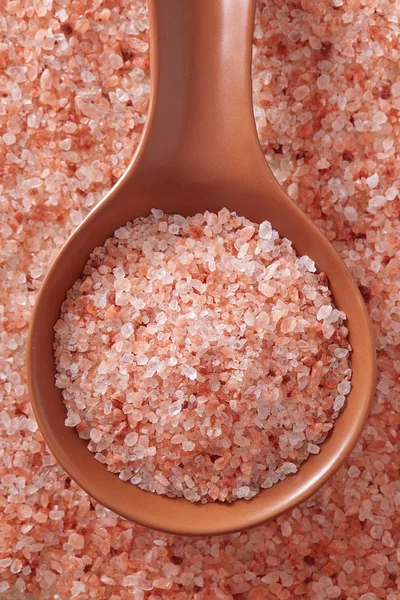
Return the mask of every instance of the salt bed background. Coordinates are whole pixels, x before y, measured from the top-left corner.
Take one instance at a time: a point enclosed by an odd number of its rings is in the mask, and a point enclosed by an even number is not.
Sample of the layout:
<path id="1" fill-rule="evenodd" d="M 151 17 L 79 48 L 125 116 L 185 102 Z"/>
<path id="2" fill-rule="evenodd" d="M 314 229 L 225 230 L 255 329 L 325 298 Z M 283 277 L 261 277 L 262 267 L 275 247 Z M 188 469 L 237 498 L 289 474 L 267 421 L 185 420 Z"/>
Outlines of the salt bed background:
<path id="1" fill-rule="evenodd" d="M 399 440 L 400 306 L 400 200 L 398 191 L 400 170 L 400 51 L 399 32 L 400 2 L 396 0 L 259 0 L 254 40 L 254 75 L 255 113 L 263 150 L 281 183 L 336 246 L 355 277 L 368 304 L 378 348 L 379 377 L 377 394 L 365 432 L 348 462 L 322 491 L 303 505 L 268 525 L 240 534 L 196 540 L 164 535 L 132 525 L 95 503 L 63 473 L 45 447 L 32 416 L 25 381 L 24 347 L 31 308 L 42 278 L 54 254 L 87 213 L 122 174 L 138 142 L 146 113 L 149 91 L 148 24 L 143 0 L 90 1 L 80 0 L 0 0 L 0 205 L 1 315 L 0 494 L 0 597 L 127 600 L 190 599 L 251 600 L 304 598 L 309 599 L 371 600 L 400 598 L 400 444 Z"/>

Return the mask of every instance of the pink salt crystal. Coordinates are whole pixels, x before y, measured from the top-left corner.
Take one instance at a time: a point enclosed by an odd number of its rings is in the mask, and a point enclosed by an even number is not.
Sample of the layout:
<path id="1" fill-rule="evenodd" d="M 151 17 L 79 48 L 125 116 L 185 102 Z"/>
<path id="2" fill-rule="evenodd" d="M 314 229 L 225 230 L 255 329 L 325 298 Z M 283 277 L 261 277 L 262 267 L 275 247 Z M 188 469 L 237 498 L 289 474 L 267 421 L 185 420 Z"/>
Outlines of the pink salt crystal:
<path id="1" fill-rule="evenodd" d="M 91 430 L 90 433 L 90 439 L 97 444 L 101 440 L 102 436 L 102 435 L 101 431 L 97 430 Z"/>
<path id="2" fill-rule="evenodd" d="M 83 536 L 74 532 L 69 535 L 68 540 L 68 544 L 72 546 L 75 549 L 79 550 L 83 549 L 85 544 Z"/>
<path id="3" fill-rule="evenodd" d="M 348 470 L 348 476 L 351 478 L 356 478 L 359 476 L 361 471 L 360 470 L 356 465 L 352 465 Z"/>
<path id="4" fill-rule="evenodd" d="M 171 579 L 165 577 L 161 577 L 154 580 L 153 583 L 154 588 L 158 589 L 167 590 L 171 589 L 173 583 Z"/>
<path id="5" fill-rule="evenodd" d="M 290 537 L 292 534 L 292 528 L 289 522 L 288 521 L 284 521 L 281 526 L 281 530 L 282 534 L 285 538 L 288 537 Z"/>
<path id="6" fill-rule="evenodd" d="M 185 451 L 193 451 L 196 446 L 196 444 L 192 441 L 186 441 L 182 442 L 182 449 Z"/>
<path id="7" fill-rule="evenodd" d="M 287 239 L 281 240 L 267 220 L 258 226 L 225 210 L 187 218 L 179 215 L 166 216 L 154 209 L 151 216 L 125 225 L 103 247 L 95 250 L 83 276 L 63 305 L 63 316 L 56 326 L 56 354 L 59 372 L 58 385 L 64 390 L 68 412 L 67 425 L 86 423 L 79 435 L 92 440 L 96 459 L 108 465 L 120 478 L 152 491 L 203 502 L 220 500 L 251 499 L 263 487 L 269 487 L 295 472 L 309 453 L 319 453 L 320 429 L 306 435 L 303 430 L 313 423 L 320 401 L 337 415 L 351 386 L 343 377 L 349 375 L 349 346 L 343 334 L 341 346 L 325 341 L 341 328 L 345 315 L 333 307 L 328 286 L 321 287 L 311 259 L 297 256 Z M 279 416 L 285 422 L 286 434 L 275 449 L 269 443 L 270 418 L 280 391 L 264 365 L 268 355 L 271 371 L 286 374 L 294 400 L 287 398 Z M 103 410 L 96 410 L 96 402 L 88 399 L 88 392 L 93 396 L 136 394 L 137 406 L 127 396 L 122 407 L 124 420 L 113 426 L 111 402 L 102 400 Z M 87 315 L 87 335 L 75 339 L 75 324 L 86 312 L 85 295 L 92 294 L 105 300 Z M 309 388 L 310 366 L 314 359 L 307 341 L 308 330 L 322 357 L 313 377 L 313 392 Z M 336 398 L 332 386 L 319 386 L 319 377 L 328 373 L 340 393 Z M 311 304 L 300 301 L 300 286 L 306 286 Z M 154 296 L 154 285 L 161 280 L 163 301 Z M 208 457 L 210 443 L 219 457 L 214 465 Z M 250 428 L 254 421 L 262 436 L 256 442 Z M 297 377 L 290 361 L 295 360 L 305 374 Z M 285 336 L 286 356 L 279 351 L 279 336 Z M 288 304 L 284 286 L 289 286 L 292 302 Z M 200 219 L 208 223 L 203 230 L 195 223 Z M 105 271 L 108 258 L 117 266 Z M 168 228 L 160 232 L 159 223 L 161 217 Z M 229 293 L 229 305 L 219 304 Z M 214 302 L 206 305 L 200 299 L 213 298 Z M 88 374 L 93 362 L 96 378 Z M 205 277 L 219 270 L 219 278 Z M 305 394 L 308 404 L 297 402 Z M 183 455 L 196 451 L 196 459 Z M 310 401 L 314 412 L 307 413 Z M 287 445 L 292 454 L 287 461 Z M 273 454 L 273 467 L 267 463 Z M 102 331 L 111 333 L 104 340 Z M 223 457 L 230 448 L 228 461 Z M 289 283 L 292 272 L 297 276 Z M 197 284 L 191 274 L 194 268 Z M 159 460 L 158 455 L 171 457 Z"/>
<path id="8" fill-rule="evenodd" d="M 299 101 L 301 101 L 305 99 L 310 93 L 310 87 L 306 85 L 304 85 L 297 87 L 294 91 L 294 98 Z"/>

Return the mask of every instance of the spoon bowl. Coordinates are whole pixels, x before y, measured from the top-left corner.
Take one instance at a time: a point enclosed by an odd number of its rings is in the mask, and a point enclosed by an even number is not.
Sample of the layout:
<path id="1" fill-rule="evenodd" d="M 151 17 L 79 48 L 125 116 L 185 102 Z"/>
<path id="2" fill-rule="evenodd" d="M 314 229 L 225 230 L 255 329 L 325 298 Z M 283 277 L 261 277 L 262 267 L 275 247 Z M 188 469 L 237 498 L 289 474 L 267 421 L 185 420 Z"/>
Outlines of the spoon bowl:
<path id="1" fill-rule="evenodd" d="M 320 231 L 290 199 L 276 181 L 266 163 L 259 145 L 252 112 L 251 75 L 251 45 L 254 17 L 254 0 L 150 0 L 152 90 L 149 114 L 142 140 L 131 164 L 122 178 L 70 237 L 51 266 L 38 296 L 31 324 L 28 343 L 28 376 L 34 411 L 45 440 L 59 463 L 71 477 L 94 498 L 123 517 L 143 525 L 168 532 L 189 535 L 207 535 L 233 532 L 258 525 L 294 507 L 319 489 L 340 466 L 353 448 L 364 426 L 375 386 L 375 352 L 365 305 L 357 287 L 346 267 L 332 246 Z M 67 292 L 80 276 L 92 250 L 103 243 L 118 227 L 141 216 L 147 216 L 152 208 L 187 216 L 206 211 L 217 212 L 224 207 L 257 223 L 268 219 L 281 236 L 290 239 L 298 253 L 309 255 L 327 276 L 336 306 L 346 313 L 352 348 L 352 389 L 329 437 L 322 445 L 320 453 L 309 458 L 295 474 L 267 489 L 250 501 L 238 500 L 229 505 L 222 503 L 194 504 L 184 499 L 173 499 L 147 492 L 107 471 L 106 466 L 98 462 L 74 429 L 65 426 L 66 411 L 61 391 L 55 387 L 54 328 Z"/>

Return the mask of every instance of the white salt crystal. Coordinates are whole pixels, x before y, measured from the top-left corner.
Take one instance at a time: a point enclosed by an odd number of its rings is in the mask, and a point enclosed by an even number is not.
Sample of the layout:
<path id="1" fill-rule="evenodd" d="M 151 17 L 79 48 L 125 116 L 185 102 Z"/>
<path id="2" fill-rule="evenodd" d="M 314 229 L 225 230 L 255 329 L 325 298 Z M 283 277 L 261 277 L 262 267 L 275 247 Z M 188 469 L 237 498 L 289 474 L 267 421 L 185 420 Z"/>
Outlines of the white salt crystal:
<path id="1" fill-rule="evenodd" d="M 369 200 L 368 206 L 368 210 L 372 210 L 372 211 L 376 208 L 382 207 L 386 204 L 388 200 L 387 200 L 386 196 L 381 195 L 377 195 L 375 196 Z"/>
<path id="2" fill-rule="evenodd" d="M 180 227 L 175 222 L 168 227 L 169 234 L 170 233 L 173 235 L 178 235 L 180 230 Z"/>
<path id="3" fill-rule="evenodd" d="M 136 357 L 137 363 L 139 365 L 146 365 L 148 362 L 148 357 L 144 355 L 137 355 L 137 359 Z"/>
<path id="4" fill-rule="evenodd" d="M 320 452 L 320 448 L 318 445 L 311 443 L 310 442 L 307 446 L 307 449 L 310 454 L 317 454 Z"/>
<path id="5" fill-rule="evenodd" d="M 131 297 L 130 302 L 130 303 L 133 307 L 136 310 L 140 310 L 145 307 L 145 303 L 142 299 L 138 298 Z"/>
<path id="6" fill-rule="evenodd" d="M 11 145 L 15 144 L 16 140 L 16 136 L 12 133 L 6 132 L 8 133 L 3 134 L 2 138 L 5 144 L 7 145 Z"/>
<path id="7" fill-rule="evenodd" d="M 90 439 L 96 444 L 101 441 L 102 435 L 101 431 L 94 429 L 93 428 L 90 432 Z"/>
<path id="8" fill-rule="evenodd" d="M 204 584 L 204 580 L 202 576 L 198 576 L 194 577 L 193 581 L 196 586 L 202 588 Z"/>
<path id="9" fill-rule="evenodd" d="M 237 255 L 238 259 L 243 259 L 246 254 L 249 247 L 249 245 L 248 243 L 244 243 L 241 247 Z"/>
<path id="10" fill-rule="evenodd" d="M 164 214 L 163 210 L 154 208 L 154 209 L 151 210 L 151 212 L 155 219 L 160 219 L 162 218 Z"/>
<path id="11" fill-rule="evenodd" d="M 81 420 L 79 414 L 75 413 L 71 411 L 68 411 L 68 414 L 66 419 L 65 420 L 65 425 L 68 427 L 75 427 L 79 424 Z"/>
<path id="12" fill-rule="evenodd" d="M 298 469 L 297 468 L 295 464 L 291 462 L 284 462 L 282 466 L 281 465 L 280 470 L 283 474 L 287 475 L 296 473 Z"/>
<path id="13" fill-rule="evenodd" d="M 386 114 L 382 111 L 378 111 L 374 114 L 373 119 L 374 123 L 381 125 L 387 122 L 388 118 Z"/>
<path id="14" fill-rule="evenodd" d="M 191 489 L 195 486 L 195 483 L 191 477 L 187 475 L 184 475 L 184 480 L 188 488 Z"/>
<path id="15" fill-rule="evenodd" d="M 276 289 L 272 286 L 266 283 L 261 283 L 259 286 L 259 290 L 265 297 L 270 298 L 274 296 Z"/>
<path id="16" fill-rule="evenodd" d="M 181 372 L 183 375 L 191 380 L 196 380 L 197 378 L 197 370 L 192 367 L 191 367 L 188 365 L 184 364 L 181 368 Z"/>
<path id="17" fill-rule="evenodd" d="M 132 334 L 134 330 L 134 328 L 131 323 L 125 323 L 121 328 L 121 333 L 125 338 L 129 338 Z"/>
<path id="18" fill-rule="evenodd" d="M 153 377 L 157 370 L 159 365 L 159 360 L 157 357 L 153 357 L 149 360 L 144 376 L 145 378 L 149 378 Z"/>
<path id="19" fill-rule="evenodd" d="M 378 186 L 379 182 L 379 177 L 376 173 L 366 179 L 366 182 L 368 186 L 372 189 Z"/>
<path id="20" fill-rule="evenodd" d="M 55 16 L 62 22 L 64 22 L 68 20 L 68 13 L 64 10 L 66 9 L 62 8 L 57 11 L 56 10 Z"/>
<path id="21" fill-rule="evenodd" d="M 131 236 L 127 227 L 121 227 L 114 232 L 114 236 L 118 239 L 127 239 Z"/>
<path id="22" fill-rule="evenodd" d="M 117 70 L 121 68 L 123 66 L 124 62 L 122 57 L 120 54 L 110 52 L 107 57 L 110 65 L 112 69 Z"/>
<path id="23" fill-rule="evenodd" d="M 137 432 L 132 432 L 128 434 L 127 434 L 124 440 L 125 445 L 130 446 L 128 447 L 134 446 L 137 442 L 139 437 Z"/>
<path id="24" fill-rule="evenodd" d="M 183 442 L 182 443 L 182 449 L 185 451 L 192 451 L 195 447 L 196 446 L 194 442 L 190 441 L 185 441 Z"/>
<path id="25" fill-rule="evenodd" d="M 307 255 L 300 256 L 299 263 L 305 267 L 307 271 L 311 272 L 315 272 L 316 270 L 315 262 L 308 257 Z"/>
<path id="26" fill-rule="evenodd" d="M 102 361 L 99 366 L 97 370 L 98 374 L 107 374 L 108 370 L 107 362 L 106 361 Z"/>
<path id="27" fill-rule="evenodd" d="M 336 412 L 342 409 L 344 405 L 345 401 L 345 396 L 339 394 L 336 398 L 333 405 L 333 410 Z"/>
<path id="28" fill-rule="evenodd" d="M 320 320 L 326 319 L 330 314 L 332 311 L 332 306 L 330 305 L 324 305 L 320 307 L 317 313 L 317 319 Z"/>
<path id="29" fill-rule="evenodd" d="M 344 210 L 344 214 L 347 220 L 351 222 L 353 222 L 357 220 L 358 214 L 354 207 L 350 206 L 345 206 Z"/>
<path id="30" fill-rule="evenodd" d="M 77 226 L 82 222 L 83 218 L 81 211 L 77 210 L 71 210 L 70 213 L 70 218 L 72 225 Z"/>
<path id="31" fill-rule="evenodd" d="M 297 183 L 293 183 L 289 185 L 287 191 L 291 199 L 296 200 L 298 199 L 299 195 L 299 188 Z"/>
<path id="32" fill-rule="evenodd" d="M 340 394 L 345 396 L 346 395 L 350 392 L 351 386 L 350 382 L 346 380 L 344 380 L 338 384 L 337 389 L 339 393 Z"/>
<path id="33" fill-rule="evenodd" d="M 395 187 L 389 187 L 385 193 L 386 198 L 390 201 L 394 200 L 399 194 L 399 190 Z"/>
<path id="34" fill-rule="evenodd" d="M 334 351 L 334 355 L 338 358 L 344 358 L 349 355 L 349 350 L 348 350 L 344 348 L 336 348 Z"/>
<path id="35" fill-rule="evenodd" d="M 247 310 L 244 316 L 244 322 L 249 326 L 253 326 L 255 322 L 255 319 L 254 314 L 251 310 Z"/>
<path id="36" fill-rule="evenodd" d="M 245 498 L 250 492 L 250 488 L 247 486 L 243 486 L 239 488 L 238 487 L 236 494 L 237 498 Z"/>
<path id="37" fill-rule="evenodd" d="M 266 221 L 265 221 L 260 224 L 259 229 L 259 237 L 262 239 L 267 239 L 267 240 L 271 239 L 272 235 L 272 227 L 270 222 Z"/>
<path id="38" fill-rule="evenodd" d="M 331 164 L 327 159 L 323 158 L 321 158 L 315 165 L 318 170 L 322 170 L 327 169 L 329 168 Z"/>

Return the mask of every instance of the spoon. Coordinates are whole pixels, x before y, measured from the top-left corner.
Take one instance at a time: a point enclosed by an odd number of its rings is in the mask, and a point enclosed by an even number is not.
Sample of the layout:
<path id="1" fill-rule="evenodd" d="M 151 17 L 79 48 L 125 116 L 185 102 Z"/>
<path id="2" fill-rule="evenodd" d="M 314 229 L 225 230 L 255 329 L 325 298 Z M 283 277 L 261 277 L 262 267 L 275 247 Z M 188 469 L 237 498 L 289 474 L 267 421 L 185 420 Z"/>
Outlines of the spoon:
<path id="1" fill-rule="evenodd" d="M 48 272 L 35 305 L 28 343 L 28 376 L 34 411 L 43 436 L 54 456 L 67 473 L 96 500 L 126 518 L 143 525 L 168 532 L 189 535 L 203 535 L 227 533 L 258 525 L 294 507 L 315 492 L 339 468 L 354 446 L 364 426 L 374 389 L 375 377 L 375 352 L 365 305 L 354 281 L 333 247 L 319 230 L 284 192 L 268 168 L 258 142 L 252 110 L 251 61 L 255 0 L 149 0 L 152 86 L 149 114 L 142 140 L 126 173 L 76 230 L 61 250 Z M 67 291 L 80 276 L 92 250 L 103 243 L 120 226 L 157 208 L 186 216 L 207 210 L 217 213 L 223 206 L 257 223 L 268 219 L 281 236 L 290 239 L 298 254 L 308 254 L 328 277 L 336 306 L 346 313 L 352 348 L 352 390 L 331 434 L 322 446 L 320 454 L 311 456 L 295 474 L 267 489 L 250 501 L 238 500 L 229 505 L 222 503 L 194 504 L 184 499 L 172 499 L 142 490 L 129 482 L 124 482 L 95 459 L 75 430 L 64 425 L 66 414 L 61 391 L 55 387 L 54 326 Z"/>

